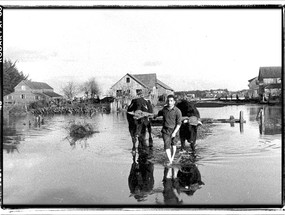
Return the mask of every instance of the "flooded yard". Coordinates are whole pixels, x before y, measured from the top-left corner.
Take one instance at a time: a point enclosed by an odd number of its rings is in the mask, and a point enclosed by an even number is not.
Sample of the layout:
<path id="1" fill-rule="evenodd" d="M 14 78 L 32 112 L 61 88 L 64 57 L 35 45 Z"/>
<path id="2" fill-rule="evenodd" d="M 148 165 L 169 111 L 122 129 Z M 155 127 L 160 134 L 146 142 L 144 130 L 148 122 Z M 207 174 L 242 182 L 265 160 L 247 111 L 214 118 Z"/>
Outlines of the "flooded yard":
<path id="1" fill-rule="evenodd" d="M 281 193 L 281 118 L 281 106 L 264 106 L 265 122 L 262 128 L 256 119 L 259 110 L 263 106 L 253 105 L 244 105 L 240 106 L 229 106 L 217 108 L 199 108 L 201 118 L 228 118 L 232 115 L 239 119 L 239 112 L 243 110 L 245 122 L 242 133 L 238 122 L 232 127 L 229 123 L 216 124 L 210 128 L 211 132 L 205 137 L 197 140 L 195 164 L 190 171 L 195 175 L 200 174 L 203 184 L 183 187 L 177 185 L 179 178 L 189 176 L 189 171 L 184 172 L 176 167 L 165 168 L 164 163 L 163 140 L 154 134 L 154 146 L 152 151 L 146 151 L 146 156 L 138 154 L 134 158 L 131 152 L 132 144 L 125 113 L 97 114 L 91 118 L 69 115 L 57 115 L 44 118 L 44 124 L 40 126 L 35 125 L 30 117 L 12 117 L 4 120 L 3 136 L 4 140 L 3 155 L 3 206 L 16 205 L 123 205 L 135 205 L 139 207 L 143 205 L 161 205 L 174 204 L 202 206 L 233 205 L 280 205 L 282 200 Z M 76 141 L 69 138 L 67 127 L 72 120 L 91 123 L 96 132 L 90 137 Z"/>

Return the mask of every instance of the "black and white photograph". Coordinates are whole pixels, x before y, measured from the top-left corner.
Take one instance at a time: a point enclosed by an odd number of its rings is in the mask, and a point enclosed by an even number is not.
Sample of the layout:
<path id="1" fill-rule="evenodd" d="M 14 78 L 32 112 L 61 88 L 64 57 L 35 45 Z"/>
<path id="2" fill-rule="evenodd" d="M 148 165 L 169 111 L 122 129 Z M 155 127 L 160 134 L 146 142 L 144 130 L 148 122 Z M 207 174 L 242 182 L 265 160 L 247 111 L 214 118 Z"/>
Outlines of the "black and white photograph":
<path id="1" fill-rule="evenodd" d="M 22 7 L 4 6 L 1 11 L 3 23 L 1 27 L 2 34 L 3 64 L 1 120 L 2 126 L 2 208 L 74 208 L 78 207 L 105 208 L 111 207 L 124 208 L 219 208 L 281 208 L 283 204 L 282 107 L 283 98 L 282 77 L 283 30 L 282 26 L 283 6 L 213 7 L 205 6 L 133 6 L 69 7 Z"/>

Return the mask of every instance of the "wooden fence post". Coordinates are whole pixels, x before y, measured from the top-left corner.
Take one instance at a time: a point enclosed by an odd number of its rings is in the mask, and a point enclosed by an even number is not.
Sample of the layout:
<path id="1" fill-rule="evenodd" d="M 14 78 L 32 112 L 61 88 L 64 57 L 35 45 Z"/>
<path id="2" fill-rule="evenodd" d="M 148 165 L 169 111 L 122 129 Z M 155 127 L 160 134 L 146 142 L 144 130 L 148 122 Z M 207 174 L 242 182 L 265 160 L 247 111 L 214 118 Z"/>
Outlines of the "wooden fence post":
<path id="1" fill-rule="evenodd" d="M 244 124 L 243 111 L 240 111 L 240 120 L 239 118 L 240 122 L 240 133 L 243 133 L 244 131 Z"/>

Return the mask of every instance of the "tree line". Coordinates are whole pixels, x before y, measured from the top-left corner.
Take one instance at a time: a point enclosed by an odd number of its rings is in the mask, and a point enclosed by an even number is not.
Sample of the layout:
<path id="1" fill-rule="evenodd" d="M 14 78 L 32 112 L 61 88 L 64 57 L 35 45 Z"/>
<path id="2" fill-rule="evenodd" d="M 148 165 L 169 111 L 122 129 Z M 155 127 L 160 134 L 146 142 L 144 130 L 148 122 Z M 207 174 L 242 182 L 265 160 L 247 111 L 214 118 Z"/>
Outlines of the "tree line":
<path id="1" fill-rule="evenodd" d="M 3 96 L 10 94 L 10 93 L 14 92 L 14 88 L 22 81 L 24 80 L 28 80 L 29 76 L 24 74 L 23 72 L 18 70 L 16 66 L 17 61 L 13 62 L 9 59 L 5 59 L 3 65 Z M 78 84 L 72 81 L 66 83 L 62 88 L 62 92 L 66 98 L 71 99 L 72 99 L 80 93 L 83 92 L 87 98 L 93 98 L 100 93 L 100 88 L 95 78 L 93 77 L 81 84 Z"/>
<path id="2" fill-rule="evenodd" d="M 13 92 L 16 85 L 18 85 L 22 80 L 26 80 L 28 79 L 28 75 L 26 75 L 21 71 L 18 70 L 16 66 L 17 61 L 13 62 L 9 59 L 5 59 L 3 65 L 3 96 L 4 96 Z"/>
<path id="3" fill-rule="evenodd" d="M 67 99 L 72 99 L 78 95 L 78 94 L 83 92 L 86 98 L 95 98 L 100 93 L 100 89 L 99 85 L 94 77 L 93 77 L 81 84 L 75 83 L 74 81 L 70 81 L 65 84 L 62 88 L 62 91 L 64 95 Z"/>

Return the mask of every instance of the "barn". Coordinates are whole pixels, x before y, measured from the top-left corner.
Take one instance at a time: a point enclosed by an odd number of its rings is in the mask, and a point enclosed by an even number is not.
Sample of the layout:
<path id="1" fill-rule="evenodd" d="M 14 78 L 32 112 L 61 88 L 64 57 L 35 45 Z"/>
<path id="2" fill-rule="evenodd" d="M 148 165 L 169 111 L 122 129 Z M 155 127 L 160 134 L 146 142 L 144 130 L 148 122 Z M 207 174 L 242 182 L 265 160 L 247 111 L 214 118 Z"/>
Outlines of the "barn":
<path id="1" fill-rule="evenodd" d="M 113 97 L 118 98 L 126 98 L 126 97 L 130 99 L 135 98 L 139 92 L 143 92 L 144 96 L 151 100 L 151 102 L 155 105 L 157 104 L 158 100 L 165 101 L 166 96 L 169 94 L 174 94 L 174 90 L 170 87 L 158 79 L 156 73 L 144 74 L 130 74 L 128 73 L 125 75 L 111 87 L 111 93 Z"/>

